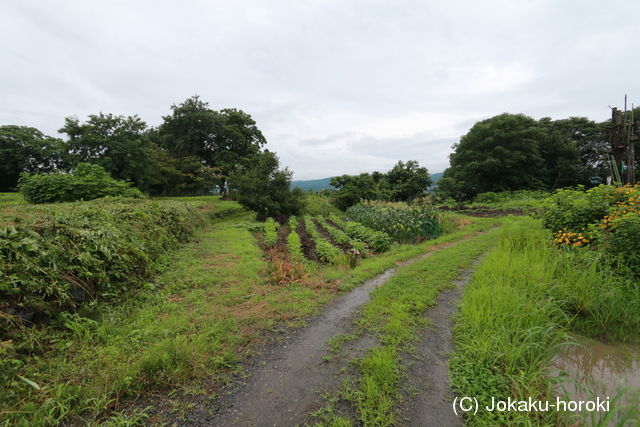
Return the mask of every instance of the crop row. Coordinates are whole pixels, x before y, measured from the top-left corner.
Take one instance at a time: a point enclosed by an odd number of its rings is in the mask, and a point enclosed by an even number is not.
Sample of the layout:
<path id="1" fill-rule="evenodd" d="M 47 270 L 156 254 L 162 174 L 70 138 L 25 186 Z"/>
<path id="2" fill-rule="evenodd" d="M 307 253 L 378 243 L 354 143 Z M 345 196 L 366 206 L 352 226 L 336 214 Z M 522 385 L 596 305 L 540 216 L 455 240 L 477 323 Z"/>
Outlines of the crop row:
<path id="1" fill-rule="evenodd" d="M 310 235 L 315 245 L 317 254 L 320 259 L 325 262 L 334 262 L 340 255 L 340 250 L 334 246 L 328 241 L 321 236 L 311 216 L 306 215 L 303 219 L 307 233 Z"/>
<path id="2" fill-rule="evenodd" d="M 289 218 L 289 224 L 290 232 L 287 238 L 287 245 L 291 256 L 293 260 L 300 261 L 303 257 L 303 253 L 301 243 L 300 235 L 296 232 L 298 220 L 294 215 Z"/>
<path id="3" fill-rule="evenodd" d="M 329 219 L 336 224 L 341 226 L 348 235 L 352 238 L 365 242 L 367 246 L 368 246 L 376 252 L 385 252 L 391 247 L 391 238 L 387 233 L 374 230 L 364 226 L 354 221 L 344 221 L 334 214 L 330 214 Z"/>
<path id="4" fill-rule="evenodd" d="M 346 233 L 342 230 L 332 225 L 323 217 L 317 217 L 316 220 L 329 234 L 336 243 L 342 245 L 347 245 L 356 250 L 360 253 L 366 252 L 366 245 L 363 241 L 356 239 L 352 238 Z"/>
<path id="5" fill-rule="evenodd" d="M 346 213 L 349 218 L 367 227 L 386 233 L 396 241 L 406 243 L 435 238 L 440 234 L 440 226 L 437 209 L 431 205 L 420 205 L 404 206 L 396 204 L 388 204 L 377 202 L 367 202 L 350 207 Z"/>
<path id="6" fill-rule="evenodd" d="M 267 248 L 275 246 L 277 242 L 278 238 L 278 234 L 277 232 L 278 226 L 276 222 L 273 218 L 269 218 L 265 221 L 264 228 L 264 243 Z"/>

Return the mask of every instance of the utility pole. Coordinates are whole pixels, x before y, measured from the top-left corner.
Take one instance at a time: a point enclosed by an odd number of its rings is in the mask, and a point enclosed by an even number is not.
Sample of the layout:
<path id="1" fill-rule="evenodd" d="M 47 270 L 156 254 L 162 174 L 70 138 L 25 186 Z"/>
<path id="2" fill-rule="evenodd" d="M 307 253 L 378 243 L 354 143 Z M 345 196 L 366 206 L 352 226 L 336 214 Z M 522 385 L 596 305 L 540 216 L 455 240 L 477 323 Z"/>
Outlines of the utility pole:
<path id="1" fill-rule="evenodd" d="M 611 145 L 611 163 L 614 181 L 624 184 L 629 184 L 634 185 L 636 181 L 635 166 L 635 155 L 634 142 L 639 139 L 637 135 L 638 123 L 634 121 L 633 112 L 633 106 L 631 111 L 627 111 L 627 97 L 625 94 L 624 112 L 615 107 L 611 108 L 612 112 L 611 124 L 609 128 L 609 138 Z"/>

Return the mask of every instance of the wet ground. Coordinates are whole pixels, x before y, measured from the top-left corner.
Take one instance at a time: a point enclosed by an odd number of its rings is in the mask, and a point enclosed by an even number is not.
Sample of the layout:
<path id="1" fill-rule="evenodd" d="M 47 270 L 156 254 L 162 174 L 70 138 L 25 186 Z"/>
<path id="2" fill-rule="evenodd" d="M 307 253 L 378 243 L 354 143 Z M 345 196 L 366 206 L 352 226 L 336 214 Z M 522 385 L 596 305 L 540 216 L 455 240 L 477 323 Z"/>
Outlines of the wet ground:
<path id="1" fill-rule="evenodd" d="M 404 405 L 401 409 L 406 425 L 419 427 L 426 426 L 436 426 L 443 427 L 464 425 L 463 419 L 455 415 L 452 407 L 453 395 L 449 378 L 448 363 L 449 354 L 453 351 L 453 337 L 452 330 L 454 323 L 453 318 L 458 308 L 464 286 L 469 281 L 476 266 L 480 262 L 478 258 L 471 267 L 463 272 L 454 283 L 455 287 L 441 292 L 436 300 L 436 304 L 424 314 L 430 325 L 422 334 L 422 339 L 417 346 L 417 358 L 405 358 L 408 369 L 407 375 L 409 382 L 405 387 Z M 411 390 L 416 390 L 415 396 L 411 396 Z"/>
<path id="2" fill-rule="evenodd" d="M 568 400 L 592 400 L 598 397 L 602 399 L 610 399 L 612 409 L 622 413 L 637 409 L 640 402 L 640 346 L 624 344 L 609 344 L 581 337 L 575 337 L 577 345 L 571 345 L 563 349 L 553 361 L 553 367 L 566 375 L 555 388 L 560 395 L 565 394 Z M 612 421 L 609 425 L 617 425 Z"/>

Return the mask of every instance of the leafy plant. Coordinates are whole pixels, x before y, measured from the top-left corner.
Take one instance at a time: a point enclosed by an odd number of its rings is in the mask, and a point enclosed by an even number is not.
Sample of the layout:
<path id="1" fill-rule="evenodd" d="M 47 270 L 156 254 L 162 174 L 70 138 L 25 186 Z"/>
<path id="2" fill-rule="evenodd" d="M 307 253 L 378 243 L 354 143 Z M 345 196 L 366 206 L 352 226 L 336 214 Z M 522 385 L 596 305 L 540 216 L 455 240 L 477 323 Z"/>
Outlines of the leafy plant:
<path id="1" fill-rule="evenodd" d="M 384 232 L 398 242 L 412 242 L 435 238 L 440 234 L 439 213 L 437 209 L 429 203 L 409 205 L 397 203 L 371 202 L 363 202 L 348 209 L 346 213 L 353 220 L 358 222 L 367 227 Z"/>
<path id="2" fill-rule="evenodd" d="M 332 215 L 328 218 L 333 222 L 342 226 L 344 230 L 350 237 L 363 241 L 372 249 L 376 252 L 384 252 L 390 249 L 391 243 L 391 239 L 389 235 L 383 232 L 373 230 L 358 223 L 353 221 L 344 222 L 337 215 Z"/>
<path id="3" fill-rule="evenodd" d="M 73 174 L 61 173 L 35 174 L 23 173 L 19 181 L 19 189 L 27 201 L 34 203 L 43 203 L 66 202 L 81 200 L 91 200 L 107 196 L 116 196 L 142 198 L 143 194 L 137 188 L 132 188 L 130 183 L 113 179 L 101 166 L 85 163 L 79 163 Z"/>
<path id="4" fill-rule="evenodd" d="M 264 224 L 264 243 L 267 248 L 275 246 L 277 242 L 278 238 L 277 228 L 278 228 L 277 224 L 273 218 L 268 218 Z"/>
<path id="5" fill-rule="evenodd" d="M 321 236 L 311 216 L 304 216 L 303 220 L 305 225 L 306 230 L 313 240 L 315 244 L 317 255 L 324 262 L 336 263 L 337 259 L 340 254 L 340 250 L 334 246 L 328 241 Z"/>

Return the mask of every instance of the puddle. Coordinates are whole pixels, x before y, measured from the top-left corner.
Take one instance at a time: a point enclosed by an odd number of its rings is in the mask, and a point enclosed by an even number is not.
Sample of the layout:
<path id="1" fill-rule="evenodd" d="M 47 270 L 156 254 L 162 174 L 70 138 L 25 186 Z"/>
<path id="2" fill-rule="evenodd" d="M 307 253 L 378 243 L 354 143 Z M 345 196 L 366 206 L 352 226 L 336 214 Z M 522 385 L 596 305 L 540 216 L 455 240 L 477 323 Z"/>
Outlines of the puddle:
<path id="1" fill-rule="evenodd" d="M 591 400 L 596 398 L 611 399 L 611 409 L 619 413 L 637 412 L 640 401 L 640 346 L 624 344 L 608 344 L 581 337 L 575 337 L 577 344 L 568 346 L 561 351 L 552 362 L 552 366 L 565 375 L 556 386 L 556 391 L 560 396 L 564 395 L 568 400 Z"/>

